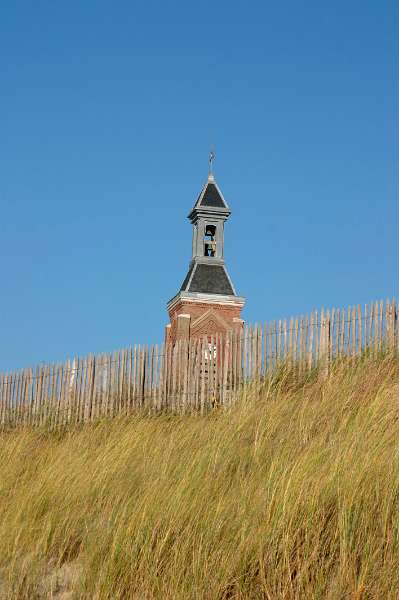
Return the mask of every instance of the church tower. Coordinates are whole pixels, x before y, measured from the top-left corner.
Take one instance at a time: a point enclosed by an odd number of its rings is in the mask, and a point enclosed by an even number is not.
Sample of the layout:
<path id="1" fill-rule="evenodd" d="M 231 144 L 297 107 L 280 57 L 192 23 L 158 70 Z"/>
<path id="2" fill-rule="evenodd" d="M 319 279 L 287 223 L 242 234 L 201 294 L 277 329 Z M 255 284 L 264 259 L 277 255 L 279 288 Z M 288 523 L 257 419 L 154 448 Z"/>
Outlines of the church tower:
<path id="1" fill-rule="evenodd" d="M 178 293 L 168 302 L 167 307 L 171 323 L 166 326 L 165 341 L 173 343 L 180 339 L 191 339 L 206 335 L 224 334 L 231 330 L 240 331 L 244 323 L 240 317 L 241 311 L 245 303 L 245 299 L 237 295 L 225 264 L 224 255 L 224 225 L 231 212 L 219 188 L 211 171 L 207 181 L 203 187 L 194 206 L 188 216 L 193 228 L 192 247 L 192 255 L 187 274 Z"/>

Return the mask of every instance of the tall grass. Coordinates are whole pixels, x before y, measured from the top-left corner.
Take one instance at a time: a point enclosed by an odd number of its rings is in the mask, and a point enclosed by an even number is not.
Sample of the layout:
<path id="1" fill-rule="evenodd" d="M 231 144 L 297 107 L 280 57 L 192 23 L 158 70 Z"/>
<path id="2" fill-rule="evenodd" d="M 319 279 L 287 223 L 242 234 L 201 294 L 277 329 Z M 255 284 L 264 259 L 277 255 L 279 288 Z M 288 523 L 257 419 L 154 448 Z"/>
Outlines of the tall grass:
<path id="1" fill-rule="evenodd" d="M 145 416 L 107 421 L 57 433 L 27 430 L 0 435 L 0 594 L 3 598 L 170 599 L 224 599 L 397 598 L 399 594 L 399 360 L 387 357 L 376 360 L 365 357 L 355 365 L 336 364 L 327 379 L 312 377 L 298 383 L 287 370 L 249 390 L 231 409 L 202 416 Z"/>

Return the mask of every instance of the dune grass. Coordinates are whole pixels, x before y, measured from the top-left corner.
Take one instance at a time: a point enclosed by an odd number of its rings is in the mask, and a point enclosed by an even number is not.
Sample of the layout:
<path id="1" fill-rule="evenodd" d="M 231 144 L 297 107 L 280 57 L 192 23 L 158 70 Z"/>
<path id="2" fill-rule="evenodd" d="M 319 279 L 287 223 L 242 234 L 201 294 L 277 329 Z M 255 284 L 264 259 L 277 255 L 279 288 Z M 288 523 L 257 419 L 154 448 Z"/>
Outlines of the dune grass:
<path id="1" fill-rule="evenodd" d="M 46 598 L 71 599 L 224 599 L 397 598 L 399 594 L 399 360 L 383 356 L 376 360 L 364 357 L 355 364 L 336 364 L 325 380 L 312 375 L 300 382 L 285 368 L 261 385 L 248 390 L 231 409 L 202 416 L 139 416 L 108 421 L 56 433 L 27 430 L 0 434 L 0 597 L 24 599 Z"/>

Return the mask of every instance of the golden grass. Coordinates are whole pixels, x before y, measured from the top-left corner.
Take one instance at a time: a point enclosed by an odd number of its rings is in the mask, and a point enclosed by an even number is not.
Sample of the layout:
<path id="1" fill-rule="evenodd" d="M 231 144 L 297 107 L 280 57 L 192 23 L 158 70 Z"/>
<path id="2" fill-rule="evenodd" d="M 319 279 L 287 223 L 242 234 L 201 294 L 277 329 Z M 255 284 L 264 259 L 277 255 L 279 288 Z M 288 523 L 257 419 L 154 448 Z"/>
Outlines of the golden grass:
<path id="1" fill-rule="evenodd" d="M 284 370 L 260 387 L 251 389 L 232 409 L 198 417 L 146 416 L 113 420 L 58 433 L 27 430 L 0 435 L 0 597 L 6 598 L 165 599 L 286 599 L 397 598 L 399 594 L 399 360 L 362 358 L 355 366 L 338 365 L 324 382 L 312 376 L 299 384 Z"/>

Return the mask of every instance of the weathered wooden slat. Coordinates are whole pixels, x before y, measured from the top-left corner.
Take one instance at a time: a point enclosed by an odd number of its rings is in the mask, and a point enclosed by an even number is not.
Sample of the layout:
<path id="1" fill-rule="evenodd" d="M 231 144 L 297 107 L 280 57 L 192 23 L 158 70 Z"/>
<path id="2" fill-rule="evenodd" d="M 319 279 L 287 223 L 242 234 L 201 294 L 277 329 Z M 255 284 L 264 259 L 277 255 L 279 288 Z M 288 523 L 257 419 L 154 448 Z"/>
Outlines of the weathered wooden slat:
<path id="1" fill-rule="evenodd" d="M 85 403 L 85 397 L 86 389 L 85 391 L 87 370 L 86 367 L 86 358 L 79 359 L 79 389 L 78 410 L 77 419 L 78 423 L 84 423 Z M 109 405 L 109 396 L 107 399 L 107 408 Z M 107 380 L 107 388 L 109 385 L 109 377 Z M 109 361 L 109 355 L 108 357 Z"/>
<path id="2" fill-rule="evenodd" d="M 294 330 L 293 351 L 293 362 L 296 368 L 298 367 L 299 355 L 298 343 L 299 337 L 299 321 L 298 317 L 296 317 L 294 323 Z"/>
<path id="3" fill-rule="evenodd" d="M 16 373 L 15 385 L 14 388 L 13 409 L 14 413 L 13 418 L 13 427 L 18 427 L 21 423 L 21 414 L 20 397 L 21 393 L 22 381 L 23 372 L 19 371 L 21 372 Z"/>
<path id="4" fill-rule="evenodd" d="M 246 381 L 248 370 L 248 354 L 249 332 L 249 326 L 245 325 L 244 327 L 241 346 L 242 364 L 242 381 Z"/>
<path id="5" fill-rule="evenodd" d="M 215 337 L 216 353 L 215 363 L 216 367 L 215 387 L 216 403 L 220 405 L 221 403 L 221 391 L 223 375 L 223 356 L 222 335 L 218 332 Z"/>
<path id="6" fill-rule="evenodd" d="M 170 377 L 168 397 L 168 409 L 174 410 L 174 396 L 176 392 L 176 368 L 177 346 L 177 342 L 171 345 L 170 354 Z"/>
<path id="7" fill-rule="evenodd" d="M 374 303 L 370 303 L 368 306 L 369 320 L 369 327 L 368 325 L 369 333 L 368 337 L 369 341 L 369 350 L 370 356 L 373 356 L 374 350 L 374 340 L 375 342 L 374 336 L 375 332 L 374 325 L 374 319 L 375 315 L 374 310 Z"/>
<path id="8" fill-rule="evenodd" d="M 152 371 L 152 397 L 151 402 L 152 408 L 152 412 L 155 413 L 157 412 L 157 403 L 158 385 L 159 371 L 158 373 L 159 367 L 159 352 L 158 345 L 153 345 L 153 353 L 152 358 L 153 362 Z"/>
<path id="9" fill-rule="evenodd" d="M 178 382 L 177 384 L 177 364 L 179 353 L 179 340 L 173 345 L 173 350 L 171 366 L 172 370 L 171 375 L 171 392 L 170 407 L 173 412 L 176 412 L 177 408 L 177 404 L 176 399 Z"/>
<path id="10" fill-rule="evenodd" d="M 248 332 L 248 337 L 246 345 L 247 355 L 247 379 L 252 380 L 254 376 L 254 328 L 252 324 L 250 324 Z"/>
<path id="11" fill-rule="evenodd" d="M 7 425 L 10 427 L 13 421 L 13 398 L 16 376 L 14 372 L 10 374 L 10 378 L 9 389 L 7 407 Z"/>
<path id="12" fill-rule="evenodd" d="M 172 367 L 172 345 L 170 341 L 167 341 L 165 348 L 166 350 L 166 354 L 165 359 L 166 357 L 164 384 L 164 391 L 162 403 L 162 409 L 166 410 L 170 408 L 171 387 Z"/>
<path id="13" fill-rule="evenodd" d="M 26 371 L 24 368 L 20 373 L 20 384 L 17 397 L 18 407 L 18 414 L 16 423 L 17 427 L 23 427 L 25 420 L 25 404 L 26 382 Z M 1 390 L 0 393 L 1 395 Z"/>
<path id="14" fill-rule="evenodd" d="M 217 346 L 219 353 L 219 358 L 217 359 L 218 367 L 218 401 L 220 405 L 223 405 L 224 391 L 224 369 L 226 346 L 228 334 L 223 335 L 219 332 Z"/>
<path id="15" fill-rule="evenodd" d="M 335 324 L 335 320 L 336 314 L 335 307 L 331 309 L 328 334 L 329 340 L 329 362 L 330 364 L 333 359 L 334 355 L 334 340 Z"/>
<path id="16" fill-rule="evenodd" d="M 41 401 L 41 411 L 40 420 L 41 426 L 45 424 L 47 418 L 48 388 L 48 381 L 49 365 L 43 365 L 42 372 L 42 378 Z"/>
<path id="17" fill-rule="evenodd" d="M 177 382 L 176 405 L 177 414 L 181 414 L 183 409 L 183 388 L 184 370 L 184 366 L 183 362 L 184 358 L 184 339 L 180 339 L 178 349 L 177 372 Z"/>
<path id="18" fill-rule="evenodd" d="M 206 381 L 206 357 L 205 355 L 207 351 L 207 342 L 204 335 L 199 339 L 201 340 L 200 347 L 200 383 L 199 381 L 200 389 L 200 410 L 203 415 L 205 408 Z"/>
<path id="19" fill-rule="evenodd" d="M 97 416 L 97 411 L 96 407 L 97 401 L 97 388 L 98 374 L 97 376 L 98 369 L 96 363 L 96 358 L 97 357 L 93 356 L 92 361 L 91 381 L 90 392 L 90 419 L 93 423 Z"/>
<path id="20" fill-rule="evenodd" d="M 285 362 L 288 356 L 288 350 L 287 343 L 288 345 L 287 338 L 287 320 L 283 318 L 282 325 L 282 340 L 283 350 L 282 361 Z"/>
<path id="21" fill-rule="evenodd" d="M 263 328 L 262 335 L 262 351 L 263 355 L 262 362 L 262 370 L 261 372 L 263 377 L 265 377 L 267 373 L 268 369 L 267 348 L 267 323 L 263 321 L 263 324 L 259 325 Z M 231 337 L 230 343 L 232 343 L 232 339 Z"/>
<path id="22" fill-rule="evenodd" d="M 5 402 L 5 381 L 6 377 L 5 374 L 0 374 L 0 427 L 4 426 L 3 425 L 3 418 Z"/>
<path id="23" fill-rule="evenodd" d="M 214 404 L 214 399 L 215 401 L 214 394 L 215 396 L 214 383 L 215 372 L 214 365 L 214 345 L 215 343 L 213 334 L 212 336 L 211 334 L 208 349 L 208 377 L 207 381 L 208 383 L 207 388 L 206 407 L 207 409 Z"/>
<path id="24" fill-rule="evenodd" d="M 180 411 L 182 415 L 188 413 L 188 340 L 183 338 L 182 343 L 181 351 L 180 378 Z"/>
<path id="25" fill-rule="evenodd" d="M 304 366 L 306 358 L 305 347 L 305 320 L 303 315 L 302 314 L 300 318 L 299 333 L 300 336 L 299 341 L 299 369 L 301 373 L 304 369 Z"/>
<path id="26" fill-rule="evenodd" d="M 351 343 L 352 341 L 352 348 L 351 352 L 352 356 L 355 356 L 357 351 L 356 338 L 356 327 L 357 323 L 356 316 L 356 307 L 354 306 L 352 307 L 351 316 L 351 332 L 352 338 Z"/>
<path id="27" fill-rule="evenodd" d="M 137 407 L 137 397 L 138 375 L 138 358 L 139 356 L 138 347 L 135 343 L 133 354 L 132 378 L 131 403 L 131 408 L 133 409 Z"/>
<path id="28" fill-rule="evenodd" d="M 245 382 L 246 372 L 245 373 L 246 367 L 246 344 L 245 339 L 246 335 L 245 325 L 242 330 L 238 339 L 238 350 L 237 363 L 238 367 L 237 371 L 238 377 L 238 388 L 241 389 Z"/>
<path id="29" fill-rule="evenodd" d="M 232 389 L 234 392 L 237 390 L 238 384 L 238 343 L 240 332 L 236 331 L 233 331 L 232 340 L 232 372 L 231 377 L 232 385 Z"/>
<path id="30" fill-rule="evenodd" d="M 118 359 L 117 368 L 118 376 L 117 380 L 118 390 L 118 399 L 117 414 L 119 415 L 124 412 L 125 402 L 124 393 L 124 389 L 125 379 L 124 375 L 126 359 L 124 350 L 118 351 Z"/>
<path id="31" fill-rule="evenodd" d="M 71 408 L 70 404 L 71 396 L 71 379 L 72 375 L 73 363 L 68 359 L 64 365 L 63 375 L 64 379 L 63 386 L 63 409 L 62 413 L 61 422 L 64 425 L 71 421 Z"/>
<path id="32" fill-rule="evenodd" d="M 49 366 L 45 364 L 42 369 L 42 378 L 41 401 L 41 406 L 40 423 L 42 426 L 46 422 L 47 414 L 47 392 L 48 380 Z"/>
<path id="33" fill-rule="evenodd" d="M 278 336 L 278 332 L 279 328 L 278 321 L 273 321 L 273 354 L 274 368 L 277 369 L 279 361 L 279 355 Z"/>
<path id="34" fill-rule="evenodd" d="M 361 307 L 359 303 L 357 306 L 357 353 L 359 356 L 362 352 L 363 340 L 363 331 L 362 314 Z"/>
<path id="35" fill-rule="evenodd" d="M 22 402 L 23 404 L 23 420 L 22 424 L 25 428 L 28 424 L 29 413 L 30 387 L 30 370 L 25 368 L 24 373 L 24 386 Z M 56 414 L 54 416 L 53 427 L 57 425 L 58 422 Z M 56 398 L 55 401 L 56 403 Z"/>
<path id="36" fill-rule="evenodd" d="M 92 368 L 91 364 L 92 358 L 90 353 L 86 358 L 84 364 L 84 370 L 85 370 L 83 394 L 84 401 L 83 416 L 83 420 L 82 418 L 83 423 L 87 423 L 89 421 L 91 408 L 90 405 L 90 393 L 91 379 L 92 375 L 91 372 Z M 111 401 L 111 407 L 112 405 L 112 399 Z"/>
<path id="37" fill-rule="evenodd" d="M 202 353 L 201 355 L 202 347 L 202 343 L 201 339 L 196 340 L 195 363 L 194 369 L 195 369 L 195 388 L 194 402 L 193 407 L 195 411 L 199 411 L 201 406 L 200 393 L 201 395 L 201 369 Z"/>
<path id="38" fill-rule="evenodd" d="M 12 394 L 14 382 L 14 378 L 15 376 L 13 372 L 10 372 L 7 379 L 6 402 L 5 420 L 5 424 L 9 427 L 11 423 L 11 414 L 12 398 Z"/>
<path id="39" fill-rule="evenodd" d="M 191 340 L 187 340 L 186 345 L 187 356 L 186 359 L 187 368 L 186 385 L 186 392 L 185 396 L 186 400 L 186 407 L 185 409 L 187 414 L 191 414 L 193 412 L 194 400 L 194 393 L 195 375 L 194 371 L 195 359 L 195 348 L 196 340 L 192 338 Z"/>
<path id="40" fill-rule="evenodd" d="M 344 352 L 346 355 L 350 356 L 351 352 L 351 321 L 352 307 L 349 306 L 347 310 L 346 319 L 346 332 L 344 342 Z"/>
<path id="41" fill-rule="evenodd" d="M 136 408 L 141 408 L 143 401 L 143 385 L 144 363 L 144 345 L 138 345 L 137 369 L 137 379 L 136 402 Z"/>
<path id="42" fill-rule="evenodd" d="M 65 378 L 66 362 L 61 367 L 60 373 L 59 392 L 59 403 L 58 416 L 59 414 L 58 424 L 61 428 L 64 424 L 65 408 L 64 402 L 65 394 Z M 34 401 L 32 396 L 31 405 L 32 407 L 32 411 L 34 411 Z M 31 416 L 31 422 L 33 422 L 33 418 Z M 33 394 L 34 389 L 32 389 Z M 31 387 L 34 388 L 34 385 Z"/>
<path id="43" fill-rule="evenodd" d="M 386 330 L 387 346 L 390 353 L 393 353 L 395 348 L 395 302 L 391 300 L 386 302 Z"/>
<path id="44" fill-rule="evenodd" d="M 320 317 L 319 338 L 319 361 L 320 365 L 323 365 L 325 358 L 325 322 L 326 324 L 324 310 L 323 308 L 320 313 Z"/>
<path id="45" fill-rule="evenodd" d="M 131 346 L 128 350 L 127 358 L 128 362 L 127 368 L 127 372 L 126 391 L 125 389 L 126 397 L 126 415 L 130 414 L 131 408 L 131 401 L 132 383 L 132 379 L 133 357 L 133 351 Z"/>
<path id="46" fill-rule="evenodd" d="M 10 392 L 9 415 L 9 426 L 11 427 L 15 425 L 16 411 L 15 397 L 17 392 L 18 377 L 18 373 L 14 372 L 13 375 L 13 379 Z"/>
<path id="47" fill-rule="evenodd" d="M 214 406 L 220 405 L 220 395 L 222 364 L 222 356 L 221 337 L 220 333 L 216 333 L 214 341 L 215 346 L 214 357 Z"/>
<path id="48" fill-rule="evenodd" d="M 21 403 L 22 411 L 21 426 L 27 426 L 28 403 L 29 375 L 29 370 L 24 368 L 23 375 L 23 388 L 21 392 Z M 1 406 L 0 408 L 0 422 L 1 420 Z M 0 398 L 1 396 L 1 389 L 0 390 Z M 0 387 L 1 388 L 1 383 Z"/>
<path id="49" fill-rule="evenodd" d="M 378 352 L 379 336 L 379 313 L 378 304 L 376 301 L 374 304 L 373 316 L 374 318 L 374 337 L 373 352 L 374 356 L 376 356 Z"/>
<path id="50" fill-rule="evenodd" d="M 9 399 L 10 387 L 12 380 L 12 376 L 9 372 L 5 374 L 4 387 L 4 398 L 2 416 L 1 423 L 2 427 L 6 427 L 7 422 L 8 408 Z"/>
<path id="51" fill-rule="evenodd" d="M 73 381 L 70 392 L 73 399 L 73 404 L 72 419 L 74 423 L 80 423 L 80 383 L 81 373 L 80 366 L 81 362 L 79 358 L 75 357 L 72 364 L 73 364 L 74 373 L 73 376 Z M 53 390 L 53 394 L 54 402 L 56 402 L 56 383 L 57 373 L 55 369 L 54 378 L 55 389 Z"/>
<path id="52" fill-rule="evenodd" d="M 11 426 L 15 427 L 18 415 L 17 406 L 17 399 L 19 384 L 19 373 L 17 372 L 15 373 L 14 374 L 14 379 L 12 389 L 11 407 L 10 420 Z"/>
<path id="53" fill-rule="evenodd" d="M 297 342 L 298 344 L 298 339 L 296 329 L 296 319 L 294 316 L 290 318 L 289 332 L 290 330 L 290 338 L 288 342 L 289 346 L 288 350 L 289 354 L 289 363 L 294 370 L 295 370 L 298 353 L 296 346 Z M 299 329 L 299 320 L 298 322 L 298 331 Z"/>
<path id="54" fill-rule="evenodd" d="M 276 334 L 276 364 L 279 365 L 281 361 L 281 346 L 282 328 L 282 324 L 281 320 L 282 319 L 278 320 L 278 324 Z"/>
<path id="55" fill-rule="evenodd" d="M 223 341 L 223 361 L 222 368 L 223 374 L 222 378 L 221 395 L 221 402 L 223 406 L 227 406 L 229 403 L 228 378 L 228 374 L 231 369 L 231 339 L 232 335 L 230 331 L 225 337 Z"/>
<path id="56" fill-rule="evenodd" d="M 13 414 L 12 423 L 13 427 L 18 427 L 20 424 L 20 405 L 19 398 L 21 386 L 22 377 L 22 373 L 16 373 L 15 383 L 14 387 L 13 408 Z"/>
<path id="57" fill-rule="evenodd" d="M 148 346 L 147 355 L 146 383 L 146 404 L 148 412 L 152 412 L 153 379 L 154 355 L 154 345 Z"/>
<path id="58" fill-rule="evenodd" d="M 250 325 L 249 336 L 247 347 L 248 349 L 248 376 L 251 381 L 256 377 L 256 326 Z"/>
<path id="59" fill-rule="evenodd" d="M 36 376 L 36 386 L 35 409 L 35 425 L 40 425 L 41 417 L 41 403 L 42 381 L 42 366 L 38 366 Z"/>
<path id="60" fill-rule="evenodd" d="M 17 372 L 15 375 L 15 379 L 13 389 L 12 409 L 12 413 L 11 420 L 12 426 L 18 426 L 19 422 L 19 390 L 20 386 L 21 374 Z"/>
<path id="61" fill-rule="evenodd" d="M 163 385 L 161 401 L 161 410 L 164 410 L 168 408 L 168 402 L 170 386 L 170 373 L 171 369 L 170 364 L 170 360 L 171 346 L 170 342 L 166 341 L 164 347 L 164 351 L 165 355 L 164 360 L 163 381 Z"/>
<path id="62" fill-rule="evenodd" d="M 340 325 L 339 342 L 339 357 L 340 357 L 344 354 L 345 336 L 345 319 L 346 313 L 345 309 L 341 309 L 341 321 Z"/>
<path id="63" fill-rule="evenodd" d="M 311 370 L 313 365 L 313 351 L 314 329 L 315 325 L 314 312 L 312 311 L 310 315 L 310 321 L 309 342 L 307 356 L 307 366 L 308 370 Z"/>
<path id="64" fill-rule="evenodd" d="M 162 406 L 162 398 L 164 382 L 163 380 L 164 376 L 165 354 L 165 345 L 163 344 L 158 347 L 157 345 L 157 349 L 158 357 L 157 355 L 158 365 L 158 378 L 156 400 L 156 411 L 159 412 Z"/>
<path id="65" fill-rule="evenodd" d="M 120 407 L 120 395 L 119 391 L 120 379 L 120 351 L 115 351 L 113 355 L 113 381 L 112 385 L 113 391 L 113 413 L 112 411 L 113 416 L 118 415 Z"/>
<path id="66" fill-rule="evenodd" d="M 303 357 L 302 361 L 303 365 L 303 370 L 306 370 L 307 366 L 307 359 L 308 353 L 309 339 L 310 319 L 309 315 L 306 315 L 304 319 L 304 331 L 303 352 Z"/>
<path id="67" fill-rule="evenodd" d="M 341 312 L 338 308 L 335 312 L 335 341 L 334 352 L 333 354 L 334 358 L 338 358 L 339 356 L 340 331 L 341 319 Z"/>

